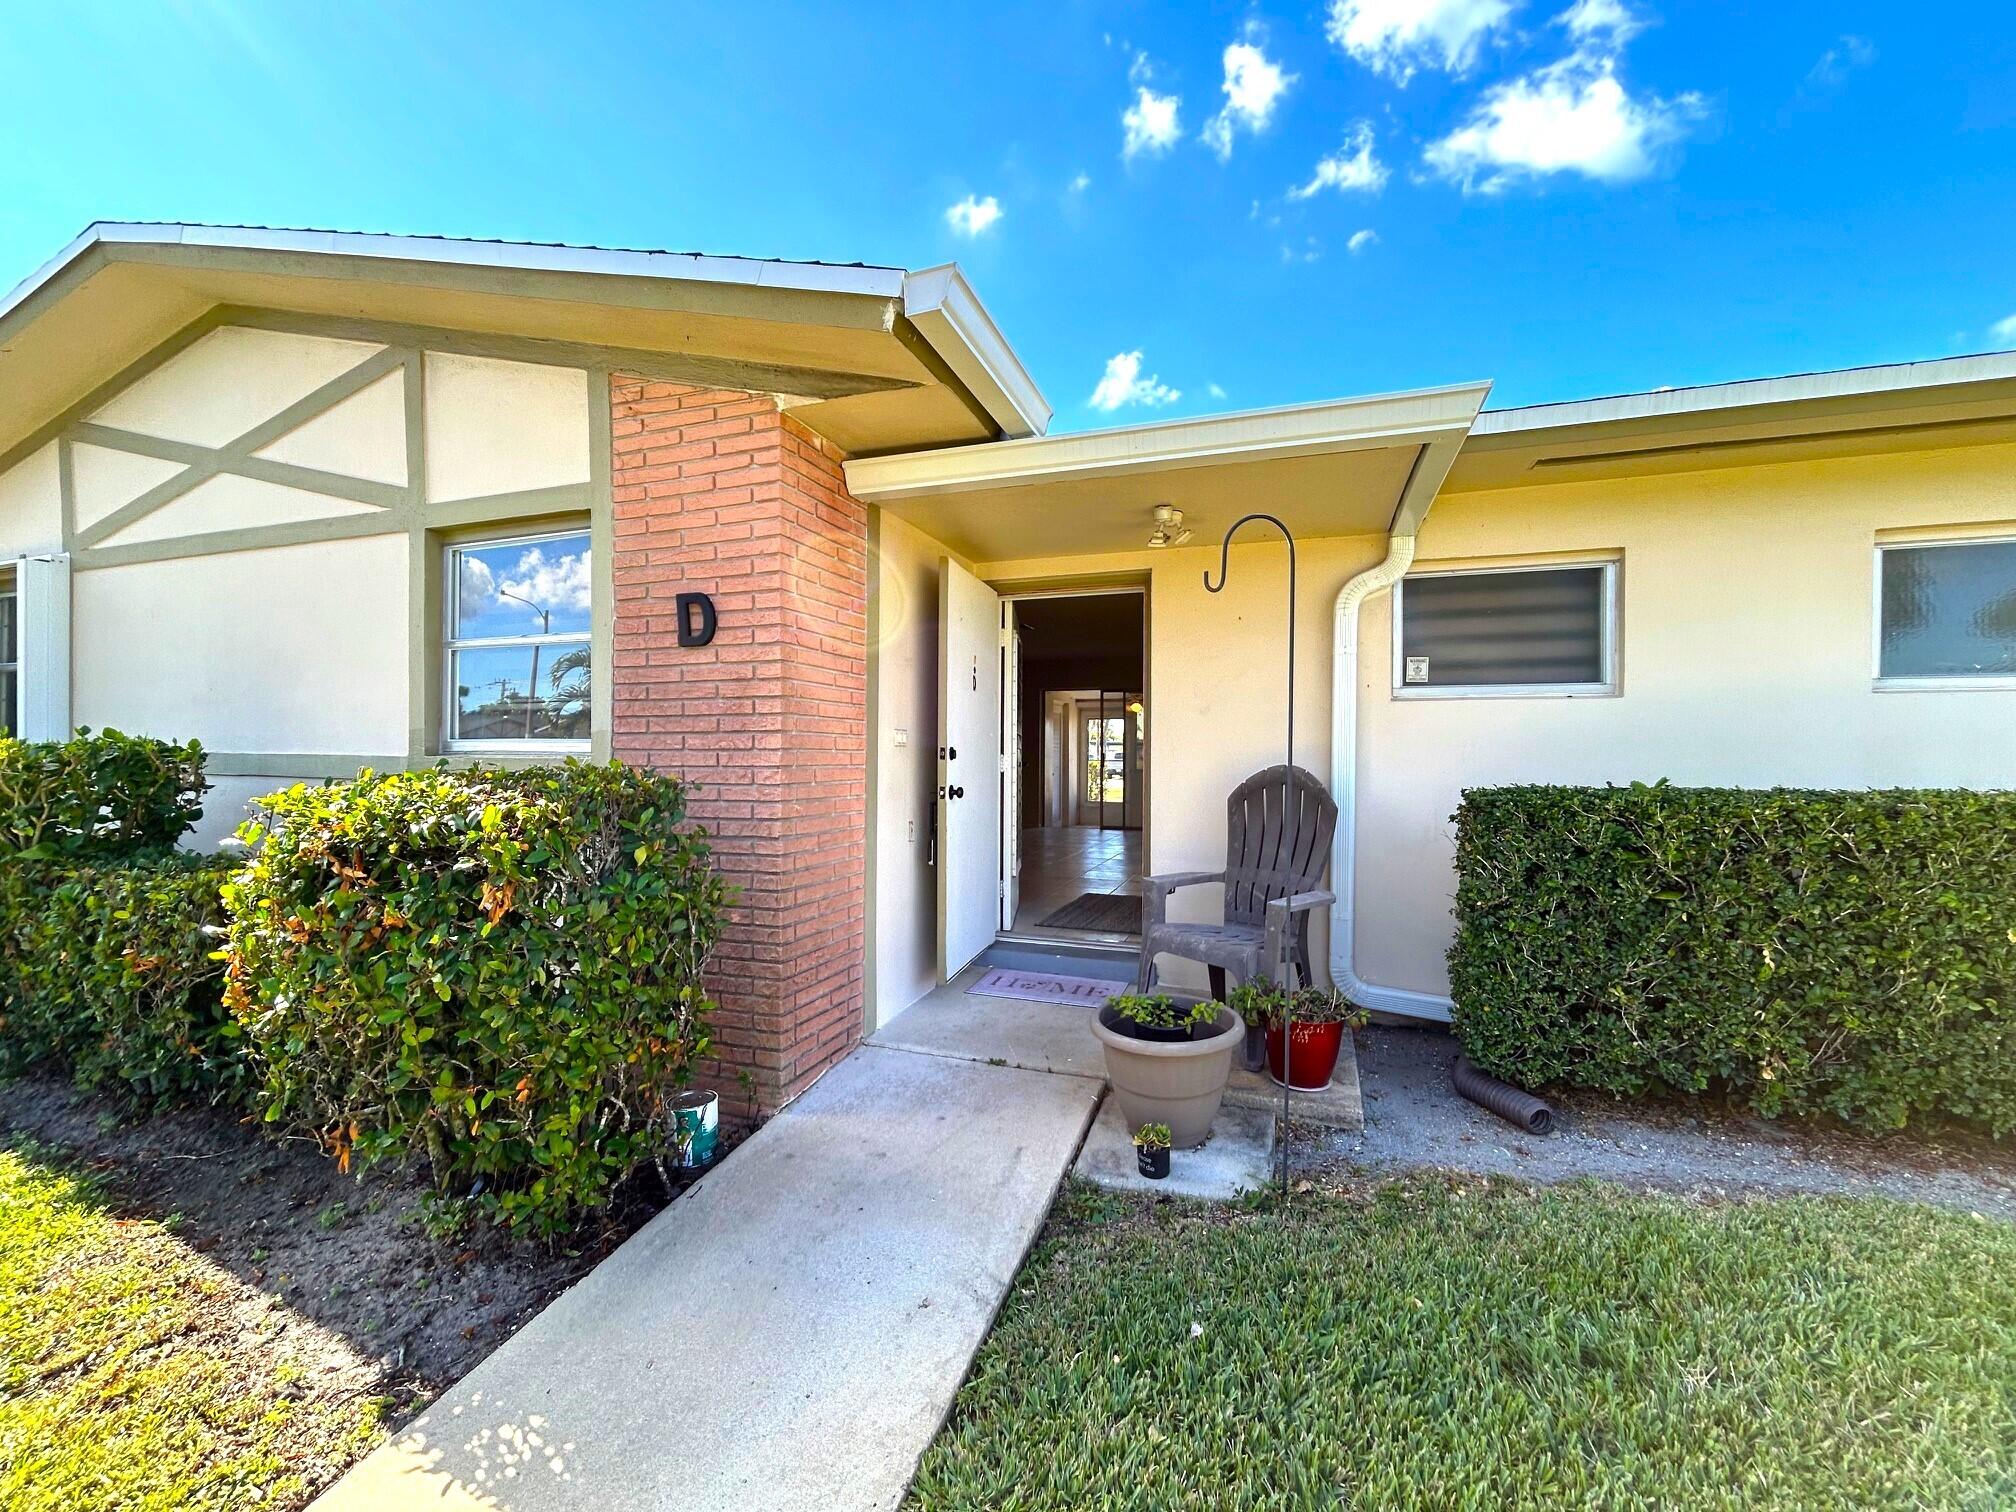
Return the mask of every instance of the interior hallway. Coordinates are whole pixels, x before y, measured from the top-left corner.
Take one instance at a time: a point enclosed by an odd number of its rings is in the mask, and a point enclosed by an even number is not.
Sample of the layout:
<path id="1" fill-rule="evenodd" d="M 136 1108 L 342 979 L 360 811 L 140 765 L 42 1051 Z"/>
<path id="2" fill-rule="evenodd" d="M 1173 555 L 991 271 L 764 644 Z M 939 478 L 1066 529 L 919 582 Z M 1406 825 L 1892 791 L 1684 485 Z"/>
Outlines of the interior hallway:
<path id="1" fill-rule="evenodd" d="M 1097 944 L 1139 946 L 1139 929 L 1100 931 L 1046 927 L 1041 921 L 1085 893 L 1138 896 L 1142 895 L 1142 831 L 1078 826 L 1030 828 L 1022 831 L 1019 901 L 1013 927 L 1013 934 Z"/>

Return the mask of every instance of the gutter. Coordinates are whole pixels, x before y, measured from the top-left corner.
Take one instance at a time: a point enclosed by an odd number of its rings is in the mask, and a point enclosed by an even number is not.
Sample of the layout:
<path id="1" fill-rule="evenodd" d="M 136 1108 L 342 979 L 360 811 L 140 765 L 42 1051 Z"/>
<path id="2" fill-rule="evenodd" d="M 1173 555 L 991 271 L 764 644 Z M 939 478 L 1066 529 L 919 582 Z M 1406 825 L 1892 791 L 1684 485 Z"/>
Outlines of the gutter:
<path id="1" fill-rule="evenodd" d="M 1415 556 L 1416 536 L 1397 532 L 1390 534 L 1385 559 L 1348 580 L 1337 594 L 1333 625 L 1332 754 L 1331 789 L 1339 810 L 1333 839 L 1330 886 L 1337 899 L 1332 911 L 1328 963 L 1333 985 L 1361 1008 L 1410 1017 L 1448 1022 L 1454 1005 L 1448 997 L 1368 983 L 1355 972 L 1356 822 L 1357 727 L 1358 723 L 1357 658 L 1360 610 L 1366 599 L 1393 586 L 1404 575 Z"/>
<path id="2" fill-rule="evenodd" d="M 902 286 L 903 314 L 988 413 L 1002 438 L 1010 439 L 1043 435 L 1053 410 L 955 264 L 946 264 L 904 275 Z"/>

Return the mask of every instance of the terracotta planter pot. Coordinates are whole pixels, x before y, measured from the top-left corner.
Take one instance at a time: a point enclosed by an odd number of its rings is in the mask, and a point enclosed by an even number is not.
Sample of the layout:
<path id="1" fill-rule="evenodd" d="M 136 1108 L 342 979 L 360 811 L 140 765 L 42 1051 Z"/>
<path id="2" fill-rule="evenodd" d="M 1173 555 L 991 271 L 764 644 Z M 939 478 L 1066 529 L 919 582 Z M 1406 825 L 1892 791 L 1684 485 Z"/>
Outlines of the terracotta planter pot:
<path id="1" fill-rule="evenodd" d="M 1107 1073 L 1131 1134 L 1147 1124 L 1159 1122 L 1170 1126 L 1173 1148 L 1193 1149 L 1207 1139 L 1230 1073 L 1232 1057 L 1243 1036 L 1244 1024 L 1228 1009 L 1220 1007 L 1216 1021 L 1201 1037 L 1174 1042 L 1152 1042 L 1133 1038 L 1115 1027 L 1122 1022 L 1110 1008 L 1101 1008 L 1092 1029 L 1102 1045 Z"/>
<path id="2" fill-rule="evenodd" d="M 1280 1027 L 1270 1027 L 1267 1033 L 1267 1055 L 1270 1074 L 1278 1084 L 1284 1081 L 1284 1055 L 1288 1033 L 1293 1035 L 1292 1060 L 1293 1081 L 1289 1084 L 1294 1090 L 1317 1091 L 1328 1086 L 1339 1058 L 1345 1026 L 1341 1023 L 1298 1023 L 1290 1024 L 1287 1034 Z"/>

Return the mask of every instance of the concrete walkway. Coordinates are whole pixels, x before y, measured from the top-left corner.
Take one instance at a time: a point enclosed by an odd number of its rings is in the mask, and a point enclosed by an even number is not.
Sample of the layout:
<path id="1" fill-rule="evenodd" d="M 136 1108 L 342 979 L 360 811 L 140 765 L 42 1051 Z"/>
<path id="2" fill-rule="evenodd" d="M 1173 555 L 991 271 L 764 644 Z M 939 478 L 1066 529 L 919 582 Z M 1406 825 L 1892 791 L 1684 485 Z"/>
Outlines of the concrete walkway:
<path id="1" fill-rule="evenodd" d="M 859 1048 L 685 1197 L 659 1216 L 316 1503 L 321 1512 L 594 1509 L 605 1511 L 738 1508 L 839 1512 L 895 1507 L 946 1411 L 1092 1119 L 1103 1086 L 1097 1075 L 1048 1073 L 870 1045 Z"/>

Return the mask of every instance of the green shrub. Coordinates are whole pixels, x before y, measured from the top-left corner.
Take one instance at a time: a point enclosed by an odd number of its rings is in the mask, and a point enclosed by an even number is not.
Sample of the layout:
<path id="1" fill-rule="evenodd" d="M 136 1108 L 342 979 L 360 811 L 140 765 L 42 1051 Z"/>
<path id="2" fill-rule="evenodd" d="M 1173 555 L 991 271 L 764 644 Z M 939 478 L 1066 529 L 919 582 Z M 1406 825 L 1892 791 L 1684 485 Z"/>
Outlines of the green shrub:
<path id="1" fill-rule="evenodd" d="M 234 1099 L 246 1076 L 236 1028 L 222 1004 L 223 972 L 210 931 L 222 925 L 221 887 L 235 867 L 217 858 L 170 854 L 123 866 L 67 867 L 29 863 L 0 864 L 0 905 L 7 923 L 0 933 L 0 983 L 4 983 L 4 1021 L 0 1021 L 0 1069 L 17 1070 L 37 1061 L 65 1064 L 82 1087 L 128 1091 L 146 1101 Z"/>
<path id="2" fill-rule="evenodd" d="M 0 738 L 0 860 L 116 861 L 171 849 L 202 814 L 204 754 L 198 742 L 179 744 L 81 728 L 71 741 L 41 743 Z"/>
<path id="3" fill-rule="evenodd" d="M 550 1233 L 598 1202 L 670 1138 L 662 1102 L 708 1046 L 701 971 L 717 936 L 726 896 L 702 836 L 682 826 L 685 794 L 679 781 L 627 768 L 574 763 L 518 773 L 432 770 L 293 789 L 263 799 L 268 821 L 241 832 L 260 849 L 224 893 L 230 918 L 226 997 L 245 1032 L 264 1118 L 317 1136 L 340 1161 L 426 1158 L 441 1189 L 478 1191 L 480 1208 L 507 1224 Z"/>
<path id="4" fill-rule="evenodd" d="M 1465 792 L 1457 821 L 1457 938 L 1449 956 L 1457 1035 L 1485 1071 L 1528 1085 L 1566 1083 L 1631 1095 L 1651 1087 L 1719 1091 L 1765 1115 L 1824 1112 L 1866 1129 L 1893 1129 L 1926 1117 L 1951 1116 L 2002 1134 L 2016 1127 L 2016 792 L 1679 789 L 1663 785 L 1620 788 L 1519 787 Z"/>
<path id="5" fill-rule="evenodd" d="M 220 861 L 177 854 L 174 845 L 202 813 L 204 753 L 196 742 L 181 744 L 81 729 L 72 740 L 52 744 L 0 739 L 0 1072 L 48 1061 L 62 1062 L 85 1087 L 120 1087 L 148 1100 L 226 1096 L 243 1073 L 228 1037 L 235 1032 L 221 1006 L 221 971 L 204 928 L 222 924 L 219 888 L 228 868 Z"/>

